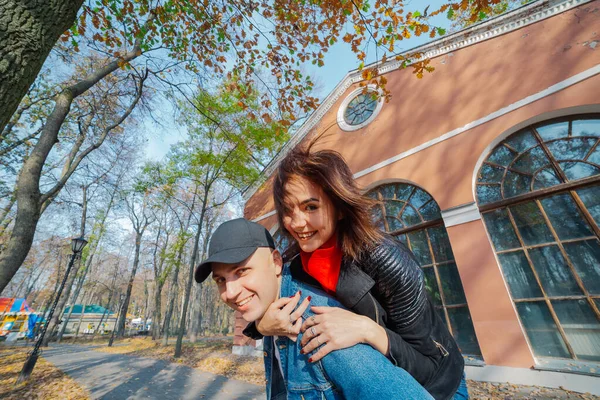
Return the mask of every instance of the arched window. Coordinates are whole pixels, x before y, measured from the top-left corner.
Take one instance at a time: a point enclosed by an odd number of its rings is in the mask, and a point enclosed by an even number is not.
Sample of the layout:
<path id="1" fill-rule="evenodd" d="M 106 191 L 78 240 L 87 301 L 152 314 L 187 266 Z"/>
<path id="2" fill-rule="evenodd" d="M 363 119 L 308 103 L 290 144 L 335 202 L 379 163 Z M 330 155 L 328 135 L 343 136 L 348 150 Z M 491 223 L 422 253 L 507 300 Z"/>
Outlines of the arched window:
<path id="1" fill-rule="evenodd" d="M 464 355 L 480 357 L 481 353 L 474 330 L 464 291 L 438 204 L 428 193 L 413 185 L 402 183 L 380 185 L 368 192 L 368 196 L 381 201 L 373 210 L 373 218 L 381 229 L 393 235 L 408 246 L 414 254 L 424 272 L 426 288 L 439 314 L 457 341 Z"/>
<path id="2" fill-rule="evenodd" d="M 513 134 L 494 148 L 479 170 L 477 182 L 477 199 L 482 215 L 521 321 L 535 356 L 600 361 L 600 115 L 588 117 L 575 117 L 536 124 Z"/>
<path id="3" fill-rule="evenodd" d="M 288 236 L 282 233 L 282 228 L 278 228 L 273 234 L 272 236 L 276 245 L 278 250 L 283 253 L 288 247 L 289 245 L 289 241 Z"/>

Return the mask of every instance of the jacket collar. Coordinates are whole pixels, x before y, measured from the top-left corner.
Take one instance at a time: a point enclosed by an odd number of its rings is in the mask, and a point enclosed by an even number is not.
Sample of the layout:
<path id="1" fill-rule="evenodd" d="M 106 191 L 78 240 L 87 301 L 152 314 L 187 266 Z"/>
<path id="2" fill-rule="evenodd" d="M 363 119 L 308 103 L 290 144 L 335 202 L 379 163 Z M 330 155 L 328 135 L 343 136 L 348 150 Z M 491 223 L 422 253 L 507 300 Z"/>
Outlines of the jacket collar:
<path id="1" fill-rule="evenodd" d="M 365 294 L 370 291 L 374 284 L 374 280 L 351 260 L 343 258 L 337 285 L 335 297 L 347 308 L 352 309 Z M 299 255 L 291 259 L 290 268 L 291 275 L 294 279 L 316 287 L 321 287 L 318 281 L 311 276 L 304 270 Z"/>

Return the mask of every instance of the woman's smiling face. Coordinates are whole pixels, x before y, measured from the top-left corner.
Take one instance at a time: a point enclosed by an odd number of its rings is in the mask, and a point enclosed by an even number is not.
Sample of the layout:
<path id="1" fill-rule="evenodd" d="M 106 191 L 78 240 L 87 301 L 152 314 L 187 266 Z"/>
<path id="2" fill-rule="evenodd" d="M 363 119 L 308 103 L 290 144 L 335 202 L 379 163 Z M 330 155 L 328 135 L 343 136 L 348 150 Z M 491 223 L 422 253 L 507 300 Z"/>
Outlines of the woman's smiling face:
<path id="1" fill-rule="evenodd" d="M 313 252 L 329 240 L 335 232 L 337 224 L 339 218 L 332 202 L 320 186 L 302 177 L 295 176 L 285 184 L 285 203 L 287 211 L 283 218 L 284 227 L 298 243 L 303 252 Z"/>

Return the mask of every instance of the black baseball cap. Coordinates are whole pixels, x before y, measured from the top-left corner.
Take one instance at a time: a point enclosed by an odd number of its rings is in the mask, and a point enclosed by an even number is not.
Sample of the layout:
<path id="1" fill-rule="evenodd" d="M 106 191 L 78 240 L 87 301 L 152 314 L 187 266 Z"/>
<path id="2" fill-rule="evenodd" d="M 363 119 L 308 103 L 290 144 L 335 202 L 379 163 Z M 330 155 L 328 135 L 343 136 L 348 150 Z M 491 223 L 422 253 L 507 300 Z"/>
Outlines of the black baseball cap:
<path id="1" fill-rule="evenodd" d="M 195 278 L 196 282 L 201 283 L 209 276 L 212 271 L 211 266 L 212 262 L 217 262 L 229 264 L 236 264 L 241 262 L 249 257 L 260 247 L 276 248 L 273 238 L 267 229 L 261 225 L 243 218 L 239 218 L 225 222 L 218 227 L 211 237 L 209 245 L 209 257 L 197 266 L 195 273 Z"/>

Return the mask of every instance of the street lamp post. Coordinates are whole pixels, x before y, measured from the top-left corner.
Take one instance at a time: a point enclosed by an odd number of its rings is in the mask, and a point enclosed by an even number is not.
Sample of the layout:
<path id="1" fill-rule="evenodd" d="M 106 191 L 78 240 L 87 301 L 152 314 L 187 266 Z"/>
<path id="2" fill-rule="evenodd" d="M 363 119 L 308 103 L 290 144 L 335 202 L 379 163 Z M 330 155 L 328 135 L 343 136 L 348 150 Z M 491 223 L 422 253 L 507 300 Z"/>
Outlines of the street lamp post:
<path id="1" fill-rule="evenodd" d="M 71 247 L 73 252 L 67 270 L 66 270 L 61 284 L 57 292 L 52 306 L 47 316 L 42 330 L 33 350 L 30 353 L 20 373 L 16 383 L 18 384 L 29 378 L 35 366 L 40 353 L 40 348 L 47 330 L 50 320 L 51 320 L 58 303 L 60 297 L 65 285 L 69 274 L 73 266 L 77 255 L 81 252 L 88 242 L 82 237 L 72 239 Z"/>

